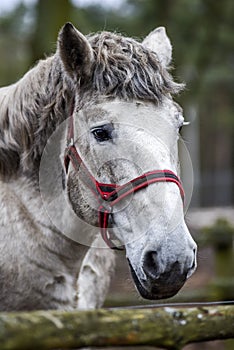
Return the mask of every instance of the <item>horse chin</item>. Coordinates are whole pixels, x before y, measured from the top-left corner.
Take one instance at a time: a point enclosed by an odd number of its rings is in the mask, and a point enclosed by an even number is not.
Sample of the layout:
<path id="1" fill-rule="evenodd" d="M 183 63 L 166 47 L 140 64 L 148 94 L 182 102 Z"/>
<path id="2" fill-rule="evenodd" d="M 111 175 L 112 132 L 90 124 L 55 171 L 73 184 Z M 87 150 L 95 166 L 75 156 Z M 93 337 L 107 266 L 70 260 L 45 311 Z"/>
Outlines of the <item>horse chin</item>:
<path id="1" fill-rule="evenodd" d="M 172 285 L 160 283 L 160 280 L 151 280 L 145 285 L 140 281 L 130 262 L 128 261 L 130 268 L 131 274 L 134 281 L 136 287 L 141 296 L 145 299 L 152 300 L 166 299 L 172 297 L 177 294 L 184 284 L 186 280 L 186 277 L 183 277 L 181 281 L 176 283 Z"/>

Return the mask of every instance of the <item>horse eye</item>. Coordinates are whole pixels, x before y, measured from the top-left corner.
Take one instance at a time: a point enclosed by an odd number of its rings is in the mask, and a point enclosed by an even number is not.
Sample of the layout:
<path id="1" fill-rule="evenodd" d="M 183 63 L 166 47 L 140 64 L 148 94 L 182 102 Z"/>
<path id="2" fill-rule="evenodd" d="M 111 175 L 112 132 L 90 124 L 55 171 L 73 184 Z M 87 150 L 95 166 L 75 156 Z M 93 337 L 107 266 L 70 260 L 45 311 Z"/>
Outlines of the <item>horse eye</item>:
<path id="1" fill-rule="evenodd" d="M 112 139 L 113 125 L 110 124 L 95 128 L 92 131 L 92 133 L 97 141 L 100 142 L 102 142 L 107 141 Z"/>

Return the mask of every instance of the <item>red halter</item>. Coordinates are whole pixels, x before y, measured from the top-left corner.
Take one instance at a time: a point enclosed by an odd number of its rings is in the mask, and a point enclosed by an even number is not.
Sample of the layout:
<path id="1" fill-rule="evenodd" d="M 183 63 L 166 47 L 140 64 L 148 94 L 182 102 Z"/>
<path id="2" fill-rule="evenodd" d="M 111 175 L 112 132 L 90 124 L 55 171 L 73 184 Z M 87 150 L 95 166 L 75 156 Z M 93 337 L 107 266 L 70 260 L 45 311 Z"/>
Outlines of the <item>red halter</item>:
<path id="1" fill-rule="evenodd" d="M 184 202 L 184 192 L 182 184 L 176 174 L 169 170 L 154 170 L 146 173 L 122 185 L 101 183 L 96 180 L 85 165 L 78 152 L 74 144 L 74 126 L 73 113 L 72 111 L 70 118 L 68 130 L 67 147 L 65 151 L 64 162 L 66 172 L 67 174 L 70 161 L 76 171 L 80 171 L 80 175 L 82 180 L 91 191 L 98 201 L 98 214 L 100 231 L 103 239 L 110 248 L 118 249 L 111 239 L 107 232 L 108 226 L 108 220 L 114 206 L 129 195 L 138 191 L 156 182 L 174 182 L 179 188 L 182 199 Z"/>

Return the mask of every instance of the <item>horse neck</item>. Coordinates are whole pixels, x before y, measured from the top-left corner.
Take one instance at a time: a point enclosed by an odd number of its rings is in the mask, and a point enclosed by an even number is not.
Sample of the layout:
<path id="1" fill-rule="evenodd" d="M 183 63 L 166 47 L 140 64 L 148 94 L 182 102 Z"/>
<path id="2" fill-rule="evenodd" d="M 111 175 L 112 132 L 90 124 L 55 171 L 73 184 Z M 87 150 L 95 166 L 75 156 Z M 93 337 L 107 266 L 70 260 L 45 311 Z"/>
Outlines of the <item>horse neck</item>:
<path id="1" fill-rule="evenodd" d="M 9 178 L 17 173 L 20 168 L 23 173 L 33 174 L 37 172 L 40 163 L 41 155 L 47 140 L 56 128 L 67 116 L 66 111 L 72 92 L 72 84 L 64 74 L 60 60 L 57 54 L 43 61 L 41 61 L 20 80 L 11 86 L 0 89 L 1 114 L 0 119 L 0 128 L 1 132 L 0 145 L 0 177 L 5 178 Z"/>

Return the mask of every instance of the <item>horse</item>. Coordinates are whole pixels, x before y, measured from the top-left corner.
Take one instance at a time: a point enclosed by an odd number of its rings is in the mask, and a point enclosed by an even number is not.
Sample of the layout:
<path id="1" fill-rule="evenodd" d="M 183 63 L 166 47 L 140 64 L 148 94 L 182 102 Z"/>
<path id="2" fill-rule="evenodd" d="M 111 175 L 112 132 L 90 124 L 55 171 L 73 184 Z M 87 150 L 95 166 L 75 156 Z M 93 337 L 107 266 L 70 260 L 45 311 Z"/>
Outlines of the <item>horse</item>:
<path id="1" fill-rule="evenodd" d="M 185 123 L 181 107 L 173 100 L 173 96 L 183 89 L 183 85 L 174 81 L 169 71 L 169 67 L 172 57 L 172 47 L 164 27 L 156 28 L 141 42 L 117 33 L 103 32 L 85 36 L 70 23 L 66 23 L 59 32 L 56 53 L 40 61 L 17 82 L 0 90 L 0 267 L 0 310 L 73 309 L 97 308 L 103 305 L 114 269 L 116 249 L 124 249 L 135 287 L 143 298 L 154 300 L 170 297 L 177 293 L 196 269 L 196 244 L 191 236 L 184 219 L 184 191 L 179 175 L 179 165 L 177 145 L 180 130 Z"/>

